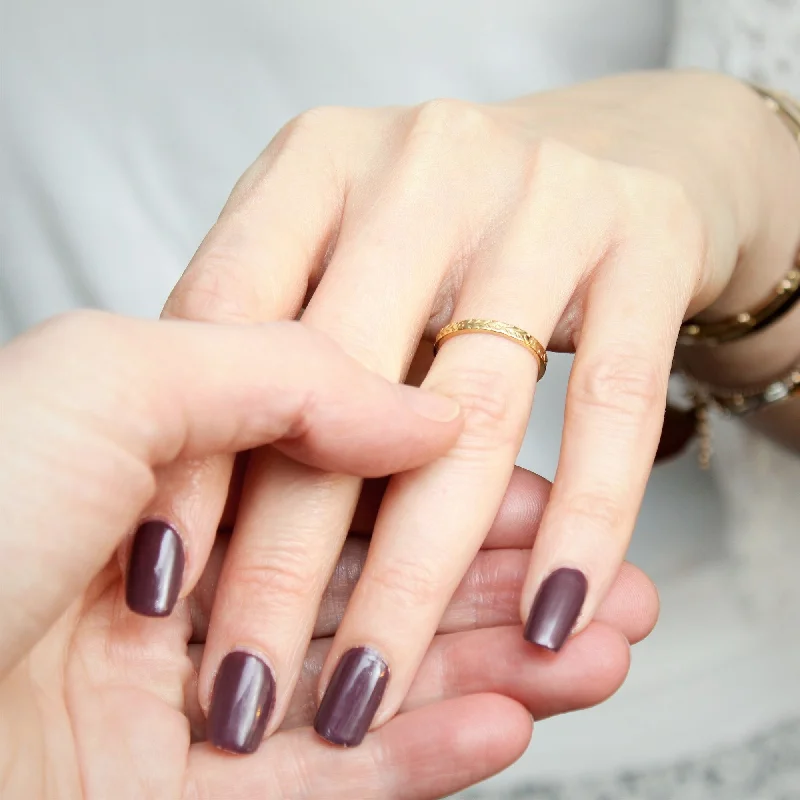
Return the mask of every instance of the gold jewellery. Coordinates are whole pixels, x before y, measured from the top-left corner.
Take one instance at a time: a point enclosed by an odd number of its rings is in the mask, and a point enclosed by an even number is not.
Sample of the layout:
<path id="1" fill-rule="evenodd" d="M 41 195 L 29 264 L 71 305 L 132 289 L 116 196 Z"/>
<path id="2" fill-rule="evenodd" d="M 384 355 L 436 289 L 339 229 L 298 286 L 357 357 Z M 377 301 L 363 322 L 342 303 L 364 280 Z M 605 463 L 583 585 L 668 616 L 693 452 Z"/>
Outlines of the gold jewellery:
<path id="1" fill-rule="evenodd" d="M 434 352 L 435 354 L 446 340 L 455 336 L 471 333 L 484 333 L 504 337 L 520 344 L 533 354 L 538 364 L 538 374 L 537 381 L 542 379 L 545 374 L 548 360 L 546 350 L 537 339 L 522 329 L 499 321 L 479 319 L 467 319 L 450 323 L 442 328 L 437 335 L 434 344 Z"/>
<path id="2" fill-rule="evenodd" d="M 795 264 L 778 284 L 769 298 L 756 308 L 716 322 L 706 323 L 691 321 L 681 326 L 678 343 L 682 345 L 715 345 L 733 342 L 763 329 L 776 322 L 800 301 L 800 251 L 795 259 Z"/>
<path id="3" fill-rule="evenodd" d="M 709 469 L 712 452 L 710 418 L 710 407 L 716 407 L 729 417 L 744 417 L 777 403 L 800 396 L 800 361 L 787 374 L 776 380 L 756 388 L 740 389 L 728 389 L 701 383 L 687 376 L 694 405 L 695 425 L 699 440 L 698 463 L 702 469 Z"/>
<path id="4" fill-rule="evenodd" d="M 711 443 L 710 410 L 714 406 L 730 416 L 743 417 L 777 403 L 800 396 L 800 362 L 785 375 L 767 384 L 757 387 L 730 389 L 701 383 L 686 374 L 693 402 L 696 429 L 700 439 L 699 461 L 701 468 L 708 468 L 712 452 Z M 793 265 L 768 297 L 757 307 L 720 321 L 709 323 L 690 320 L 681 327 L 678 342 L 682 345 L 696 345 L 715 346 L 734 342 L 764 329 L 781 319 L 788 311 L 800 303 L 800 251 Z M 751 86 L 786 126 L 800 147 L 800 103 L 785 95 L 759 86 Z"/>
<path id="5" fill-rule="evenodd" d="M 791 310 L 800 300 L 800 253 L 798 253 L 794 265 L 775 288 L 769 298 L 756 308 L 716 322 L 696 322 L 690 321 L 681 326 L 678 343 L 684 345 L 703 344 L 708 345 L 727 344 L 759 331 L 777 321 Z"/>
<path id="6" fill-rule="evenodd" d="M 681 327 L 678 340 L 681 345 L 699 344 L 712 346 L 732 342 L 759 331 L 776 322 L 800 301 L 800 251 L 793 266 L 777 285 L 768 298 L 755 308 L 716 322 L 706 323 L 690 320 Z M 800 148 L 800 103 L 787 95 L 755 85 L 750 87 L 763 99 L 767 107 L 780 118 Z"/>

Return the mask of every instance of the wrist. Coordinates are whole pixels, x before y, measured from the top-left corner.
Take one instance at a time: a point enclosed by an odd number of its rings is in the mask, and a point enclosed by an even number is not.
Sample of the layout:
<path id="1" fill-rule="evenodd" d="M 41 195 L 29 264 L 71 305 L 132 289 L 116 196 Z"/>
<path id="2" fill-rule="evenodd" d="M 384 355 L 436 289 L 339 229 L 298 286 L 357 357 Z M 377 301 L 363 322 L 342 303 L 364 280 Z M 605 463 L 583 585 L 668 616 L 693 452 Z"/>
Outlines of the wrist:
<path id="1" fill-rule="evenodd" d="M 743 83 L 734 80 L 739 132 L 735 138 L 737 145 L 732 153 L 731 187 L 739 188 L 733 194 L 738 242 L 738 252 L 735 265 L 726 284 L 712 302 L 694 315 L 700 321 L 711 322 L 730 317 L 759 305 L 768 297 L 795 262 L 800 244 L 800 142 L 779 116 L 755 90 Z"/>
<path id="2" fill-rule="evenodd" d="M 750 175 L 752 201 L 748 209 L 753 224 L 743 226 L 737 263 L 729 282 L 715 300 L 694 318 L 700 322 L 714 322 L 757 309 L 773 296 L 778 284 L 785 279 L 794 265 L 800 265 L 800 125 L 790 119 L 788 124 L 754 89 L 741 85 L 749 94 L 748 101 L 756 100 L 751 113 L 753 121 L 753 158 L 741 161 Z M 702 380 L 720 386 L 748 387 L 773 379 L 797 364 L 800 353 L 800 306 L 791 306 L 785 315 L 758 332 L 717 347 L 680 347 L 679 360 L 689 372 Z"/>

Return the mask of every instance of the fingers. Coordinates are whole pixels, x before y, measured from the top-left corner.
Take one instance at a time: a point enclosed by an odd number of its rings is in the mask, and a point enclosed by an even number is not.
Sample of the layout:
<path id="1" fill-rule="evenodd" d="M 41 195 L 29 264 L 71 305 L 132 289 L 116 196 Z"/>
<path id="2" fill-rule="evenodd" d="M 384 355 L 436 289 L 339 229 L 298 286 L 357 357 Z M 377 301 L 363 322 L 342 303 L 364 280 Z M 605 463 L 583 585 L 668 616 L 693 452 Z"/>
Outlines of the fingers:
<path id="1" fill-rule="evenodd" d="M 549 495 L 551 485 L 548 480 L 521 467 L 515 466 L 496 516 L 482 544 L 482 548 L 515 548 L 530 547 L 543 514 Z M 352 532 L 367 535 L 372 533 L 381 503 L 388 485 L 389 479 L 367 480 L 363 486 L 351 525 Z"/>
<path id="2" fill-rule="evenodd" d="M 530 560 L 530 550 L 498 549 L 480 551 L 453 595 L 437 628 L 437 634 L 517 624 L 523 582 Z M 635 565 L 624 563 L 608 594 L 595 615 L 596 619 L 618 628 L 632 645 L 645 638 L 653 628 L 658 614 L 658 596 L 652 583 Z M 315 638 L 334 636 L 360 575 L 367 554 L 368 540 L 361 537 L 349 537 L 344 546 L 332 577 L 325 590 L 312 633 Z M 189 607 L 193 624 L 191 641 L 203 643 L 206 639 L 211 610 L 227 544 L 227 537 L 220 537 L 211 553 L 206 570 L 189 599 Z"/>
<path id="3" fill-rule="evenodd" d="M 203 744 L 191 748 L 187 773 L 186 800 L 199 796 L 211 800 L 253 800 L 257 798 L 280 798 L 284 800 L 351 800 L 434 800 L 480 781 L 510 765 L 527 747 L 531 733 L 531 718 L 519 704 L 496 695 L 479 695 L 450 701 L 405 714 L 369 737 L 362 748 L 346 750 L 330 748 L 308 728 L 278 733 L 252 759 L 232 759 Z"/>
<path id="4" fill-rule="evenodd" d="M 693 289 L 690 270 L 676 268 L 694 252 L 686 243 L 688 224 L 681 224 L 676 231 L 650 233 L 649 239 L 625 246 L 597 272 L 589 292 L 581 337 L 569 384 L 561 453 L 557 474 L 534 550 L 522 602 L 522 613 L 528 620 L 525 637 L 534 643 L 558 651 L 577 622 L 578 630 L 591 618 L 616 575 L 627 548 L 655 454 L 662 425 L 670 367 L 678 328 Z M 641 275 L 633 293 L 630 284 L 633 263 Z"/>
<path id="5" fill-rule="evenodd" d="M 201 245 L 165 305 L 162 317 L 219 323 L 252 323 L 295 318 L 306 294 L 310 276 L 320 269 L 330 242 L 336 237 L 344 190 L 326 151 L 307 140 L 307 117 L 301 117 L 289 123 L 237 183 L 218 220 Z M 159 609 L 132 602 L 142 613 L 169 613 L 176 599 L 175 592 L 185 595 L 194 587 L 214 538 L 230 483 L 233 456 L 217 455 L 202 461 L 175 463 L 160 471 L 158 491 L 144 515 L 145 520 L 165 520 L 172 525 L 150 526 L 150 550 L 176 538 L 176 529 L 189 541 L 190 551 L 181 586 L 162 599 Z"/>
<path id="6" fill-rule="evenodd" d="M 496 626 L 437 635 L 425 655 L 402 706 L 406 710 L 460 695 L 482 692 L 497 692 L 521 702 L 537 720 L 600 703 L 612 695 L 624 681 L 629 665 L 629 645 L 646 636 L 655 624 L 659 601 L 652 585 L 633 565 L 626 565 L 592 623 L 567 643 L 557 658 L 544 651 L 532 649 L 523 641 L 520 626 Z M 330 646 L 330 640 L 313 640 L 306 659 L 302 676 L 283 725 L 307 725 L 315 715 L 318 677 Z"/>
<path id="7" fill-rule="evenodd" d="M 319 602 L 349 528 L 361 482 L 343 475 L 325 475 L 266 453 L 252 459 L 212 617 L 200 681 L 201 703 L 210 704 L 210 719 L 229 719 L 232 709 L 223 707 L 218 687 L 229 653 L 245 649 L 275 676 L 275 708 L 268 722 L 265 713 L 258 717 L 259 726 L 267 723 L 268 733 L 278 725 L 288 703 L 312 630 Z M 322 281 L 309 302 L 302 319 L 303 325 L 325 332 L 363 365 L 394 380 L 401 378 L 408 367 L 459 234 L 455 223 L 433 224 L 438 202 L 454 203 L 448 192 L 430 192 L 418 173 L 400 167 L 386 179 L 386 188 L 375 197 L 354 192 L 348 197 L 334 253 Z M 213 725 L 209 733 L 215 745 L 239 752 L 246 749 L 217 734 Z M 253 744 L 261 737 L 254 731 Z"/>
<path id="8" fill-rule="evenodd" d="M 341 695 L 339 685 L 348 680 L 347 671 L 370 669 L 381 676 L 372 696 L 364 702 L 360 729 L 384 722 L 398 707 L 448 601 L 487 533 L 505 492 L 528 420 L 538 371 L 536 357 L 518 344 L 492 335 L 457 336 L 443 344 L 423 385 L 458 400 L 464 412 L 464 427 L 458 443 L 446 456 L 417 471 L 392 479 L 377 522 L 368 559 L 322 675 L 321 685 L 327 694 L 321 702 L 317 730 L 331 739 L 342 739 L 333 729 L 338 709 L 355 705 L 355 699 Z M 549 227 L 555 219 L 571 224 L 574 205 L 564 200 L 558 209 L 549 201 L 543 204 L 538 196 L 525 199 L 524 210 L 496 236 L 503 244 L 469 268 L 454 313 L 454 319 L 478 318 L 499 320 L 518 325 L 546 342 L 572 293 L 580 268 L 574 268 L 574 280 L 555 278 L 548 264 L 555 254 Z M 593 240 L 593 224 L 579 235 L 559 243 L 560 259 L 582 267 L 587 254 L 586 238 Z M 386 692 L 376 714 L 374 706 L 379 693 Z M 564 178 L 554 172 L 549 178 L 556 183 Z M 564 198 L 563 188 L 554 197 Z"/>
<path id="9" fill-rule="evenodd" d="M 333 345 L 295 323 L 248 327 L 214 327 L 181 323 L 136 321 L 85 311 L 53 321 L 18 339 L 0 353 L 2 403 L 0 472 L 5 486 L 20 488 L 5 494 L 7 530 L 29 532 L 25 538 L 3 538 L 2 608 L 7 612 L 0 668 L 9 664 L 43 631 L 108 559 L 153 494 L 153 467 L 181 457 L 191 458 L 274 442 L 294 456 L 324 467 L 373 474 L 405 468 L 445 450 L 458 435 L 459 421 L 441 422 L 430 417 L 452 415 L 454 408 L 442 414 L 441 398 L 431 399 L 439 412 L 418 402 L 422 390 L 400 389 L 363 370 Z M 33 487 L 49 502 L 27 502 Z"/>
<path id="10" fill-rule="evenodd" d="M 502 694 L 522 704 L 536 720 L 591 706 L 604 701 L 616 691 L 625 679 L 630 663 L 629 644 L 618 628 L 595 620 L 587 629 L 571 639 L 557 659 L 541 649 L 531 654 L 531 649 L 522 639 L 520 626 L 506 626 L 436 635 L 425 655 L 401 708 L 401 713 L 457 697 L 488 692 Z M 306 726 L 312 723 L 316 713 L 316 689 L 322 665 L 331 645 L 331 639 L 315 639 L 311 644 L 291 702 L 282 723 L 283 730 Z M 204 738 L 204 716 L 195 702 L 190 687 L 186 692 L 191 704 L 186 709 L 196 741 Z M 193 645 L 192 661 L 198 667 L 201 648 Z"/>
<path id="11" fill-rule="evenodd" d="M 326 252 L 337 232 L 343 203 L 344 189 L 339 170 L 331 160 L 329 151 L 308 135 L 311 120 L 309 114 L 292 121 L 281 130 L 266 150 L 239 180 L 217 221 L 208 234 L 167 301 L 164 311 L 165 317 L 222 323 L 249 323 L 296 317 L 302 304 L 311 273 L 320 268 Z"/>
<path id="12" fill-rule="evenodd" d="M 530 548 L 550 489 L 550 483 L 536 474 L 517 467 L 513 472 L 500 508 L 484 542 L 484 547 Z M 323 596 L 314 630 L 313 636 L 331 635 L 337 627 L 359 575 L 367 551 L 368 539 L 350 536 L 346 542 Z M 214 544 L 202 576 L 190 595 L 190 609 L 193 619 L 194 641 L 205 641 L 213 602 L 230 536 L 226 534 L 218 534 L 214 540 Z M 354 532 L 370 535 L 388 481 L 384 478 L 365 482 L 352 525 Z M 231 495 L 236 500 L 229 502 L 227 514 L 229 525 L 232 520 L 239 500 L 237 491 L 232 490 Z M 513 624 L 517 619 L 511 618 L 502 624 Z M 507 615 L 504 609 L 502 619 L 506 621 Z M 234 475 L 242 475 L 241 467 Z M 197 503 L 201 505 L 204 498 L 198 498 Z"/>
<path id="13" fill-rule="evenodd" d="M 387 719 L 399 706 L 448 601 L 488 531 L 508 483 L 529 410 L 534 378 L 532 369 L 511 391 L 511 384 L 500 368 L 490 374 L 462 363 L 450 363 L 449 381 L 441 380 L 436 389 L 457 397 L 465 412 L 464 435 L 448 455 L 426 469 L 396 477 L 387 491 L 362 577 L 354 593 L 322 677 L 321 688 L 328 694 L 321 704 L 317 730 L 329 739 L 342 739 L 330 720 L 336 708 L 351 702 L 337 691 L 340 683 L 346 679 L 343 669 L 357 669 L 348 662 L 367 647 L 377 654 L 373 669 L 391 669 L 391 681 L 375 689 L 388 691 L 382 712 L 374 719 L 377 726 Z M 489 363 L 502 364 L 504 342 L 492 341 L 482 355 Z M 362 735 L 372 722 L 374 698 L 365 704 L 359 726 Z M 432 371 L 428 380 L 443 375 Z"/>

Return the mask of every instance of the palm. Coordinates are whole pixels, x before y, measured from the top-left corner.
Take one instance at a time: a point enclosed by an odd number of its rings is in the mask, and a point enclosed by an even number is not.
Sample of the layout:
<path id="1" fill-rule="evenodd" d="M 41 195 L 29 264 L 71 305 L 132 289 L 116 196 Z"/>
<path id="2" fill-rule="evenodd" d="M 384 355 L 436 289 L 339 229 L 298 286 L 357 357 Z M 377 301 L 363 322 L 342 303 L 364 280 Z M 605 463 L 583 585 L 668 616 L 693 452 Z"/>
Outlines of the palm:
<path id="1" fill-rule="evenodd" d="M 404 713 L 354 751 L 332 750 L 307 731 L 314 709 L 316 678 L 367 552 L 366 539 L 349 539 L 322 606 L 303 675 L 284 721 L 285 733 L 274 734 L 256 756 L 235 759 L 190 741 L 203 738 L 203 716 L 198 707 L 194 682 L 225 548 L 225 537 L 220 537 L 204 574 L 189 603 L 180 603 L 170 618 L 154 620 L 133 615 L 125 605 L 122 574 L 115 558 L 0 687 L 0 740 L 5 720 L 13 725 L 8 740 L 16 750 L 10 779 L 0 771 L 0 795 L 11 799 L 122 800 L 230 797 L 233 780 L 241 798 L 345 799 L 374 786 L 373 797 L 437 797 L 479 780 L 512 761 L 528 741 L 529 719 L 516 703 L 485 695 L 436 703 L 440 699 L 469 693 L 496 692 L 508 694 L 538 717 L 596 703 L 609 695 L 625 677 L 628 644 L 645 636 L 653 624 L 656 607 L 653 590 L 641 574 L 630 570 L 599 616 L 608 622 L 586 632 L 556 660 L 532 658 L 517 629 L 518 595 L 529 551 L 531 529 L 517 535 L 499 534 L 508 550 L 488 548 L 479 556 L 448 608 L 437 636 L 411 690 Z M 447 760 L 453 769 L 440 774 L 441 760 Z M 474 730 L 475 738 L 463 738 L 464 729 Z M 636 607 L 649 609 L 646 614 L 630 614 Z M 598 655 L 607 668 L 597 672 Z M 493 653 L 506 652 L 499 664 Z"/>
<path id="2" fill-rule="evenodd" d="M 121 572 L 114 561 L 105 570 L 16 670 L 14 696 L 7 699 L 17 707 L 21 701 L 30 712 L 32 742 L 26 744 L 26 751 L 40 753 L 40 764 L 29 772 L 43 776 L 43 785 L 25 796 L 48 798 L 181 797 L 191 735 L 184 706 L 185 689 L 194 672 L 187 649 L 191 628 L 185 603 L 168 619 L 154 621 L 135 616 L 125 607 Z"/>

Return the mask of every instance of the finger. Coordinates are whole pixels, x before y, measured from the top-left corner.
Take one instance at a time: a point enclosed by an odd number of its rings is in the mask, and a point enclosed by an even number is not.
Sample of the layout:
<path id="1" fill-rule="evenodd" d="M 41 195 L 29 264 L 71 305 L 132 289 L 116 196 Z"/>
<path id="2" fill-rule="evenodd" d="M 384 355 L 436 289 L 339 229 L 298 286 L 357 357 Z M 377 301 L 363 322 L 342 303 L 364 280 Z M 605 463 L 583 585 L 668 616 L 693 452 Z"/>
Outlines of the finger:
<path id="1" fill-rule="evenodd" d="M 692 278 L 685 266 L 690 251 L 687 247 L 685 230 L 651 235 L 646 241 L 624 247 L 597 272 L 588 294 L 584 323 L 568 389 L 561 453 L 556 479 L 538 536 L 521 606 L 527 620 L 526 638 L 534 643 L 557 651 L 577 622 L 578 629 L 591 619 L 617 573 L 624 558 L 653 461 L 662 425 L 669 374 L 678 328 L 692 293 Z M 638 274 L 635 286 L 631 287 L 631 274 Z"/>
<path id="2" fill-rule="evenodd" d="M 209 709 L 211 739 L 217 746 L 236 752 L 250 752 L 264 733 L 273 731 L 279 724 L 292 692 L 313 627 L 317 608 L 347 533 L 360 490 L 360 481 L 347 476 L 322 474 L 267 452 L 252 458 L 231 546 L 222 575 L 208 635 L 204 665 L 200 679 L 201 703 Z M 446 191 L 429 192 L 416 172 L 401 164 L 386 179 L 386 187 L 377 197 L 353 191 L 348 197 L 333 256 L 303 315 L 302 324 L 324 332 L 361 363 L 394 381 L 402 377 L 411 361 L 442 276 L 451 259 L 461 232 L 452 220 L 433 222 L 443 203 L 452 208 L 459 203 Z M 274 694 L 274 709 L 254 717 L 245 742 L 230 737 L 235 709 L 226 705 L 231 697 L 219 690 L 233 664 L 246 659 L 248 664 L 259 664 Z"/>
<path id="3" fill-rule="evenodd" d="M 329 693 L 321 701 L 317 730 L 334 741 L 344 739 L 332 726 L 340 708 L 353 706 L 353 699 L 343 696 L 339 685 L 347 680 L 347 670 L 373 669 L 382 678 L 362 707 L 357 730 L 382 723 L 396 711 L 449 599 L 485 537 L 501 503 L 527 426 L 538 369 L 537 358 L 517 343 L 494 335 L 458 336 L 444 343 L 423 385 L 457 399 L 464 411 L 464 429 L 457 445 L 442 458 L 418 470 L 392 479 L 380 512 L 368 559 L 322 675 L 321 689 Z M 454 319 L 483 318 L 513 323 L 546 342 L 570 297 L 580 274 L 554 275 L 551 263 L 583 264 L 596 256 L 595 223 L 554 247 L 550 226 L 561 222 L 574 228 L 575 203 L 564 195 L 563 176 L 555 171 L 549 177 L 558 188 L 542 203 L 537 191 L 532 199 L 523 197 L 522 210 L 497 236 L 501 243 L 470 266 L 454 311 Z M 561 206 L 549 204 L 550 197 L 560 198 Z M 355 713 L 347 718 L 355 726 Z"/>
<path id="4" fill-rule="evenodd" d="M 341 183 L 327 156 L 327 150 L 307 142 L 305 118 L 298 118 L 282 129 L 262 155 L 240 179 L 220 215 L 171 294 L 162 313 L 162 318 L 227 323 L 252 323 L 295 318 L 306 294 L 310 275 L 320 268 L 330 242 L 336 235 L 343 194 Z M 143 515 L 145 524 L 151 520 L 165 520 L 191 541 L 191 557 L 186 562 L 180 594 L 187 595 L 198 578 L 219 524 L 231 480 L 233 455 L 216 455 L 211 458 L 172 464 L 160 471 L 157 493 Z M 163 524 L 152 535 L 165 535 Z"/>
<path id="5" fill-rule="evenodd" d="M 294 322 L 252 327 L 224 327 L 132 320 L 84 311 L 58 319 L 28 333 L 0 351 L 2 406 L 0 425 L 0 474 L 7 486 L 21 486 L 19 493 L 8 493 L 4 512 L 11 531 L 27 530 L 28 537 L 5 538 L 0 598 L 5 614 L 0 668 L 9 665 L 44 631 L 108 559 L 153 494 L 152 468 L 180 457 L 192 458 L 274 442 L 294 456 L 324 467 L 371 474 L 402 469 L 444 450 L 458 436 L 459 421 L 436 422 L 416 398 L 427 396 L 420 390 L 396 387 L 363 370 L 328 342 Z M 32 487 L 48 496 L 48 503 L 26 501 Z"/>
<path id="6" fill-rule="evenodd" d="M 498 627 L 436 635 L 425 655 L 401 708 L 405 712 L 457 697 L 486 692 L 502 694 L 522 704 L 536 720 L 599 704 L 612 695 L 624 681 L 630 662 L 629 644 L 618 627 L 595 620 L 588 628 L 570 640 L 557 659 L 545 651 L 538 651 L 532 656 L 528 645 L 523 641 L 520 625 Z M 332 643 L 332 639 L 316 639 L 311 642 L 299 680 L 282 724 L 284 730 L 310 725 L 316 713 L 316 689 L 320 671 Z M 203 739 L 204 717 L 195 700 L 191 700 L 186 711 L 197 741 Z M 191 659 L 196 667 L 199 663 L 200 646 L 194 645 Z"/>
<path id="7" fill-rule="evenodd" d="M 499 509 L 482 545 L 484 549 L 530 547 L 539 525 L 549 495 L 551 484 L 543 477 L 515 465 Z M 380 506 L 390 479 L 377 479 L 364 482 L 351 525 L 351 532 L 370 536 L 374 528 Z"/>
<path id="8" fill-rule="evenodd" d="M 498 693 L 520 702 L 537 720 L 598 704 L 612 695 L 623 683 L 630 665 L 629 643 L 618 629 L 599 622 L 594 622 L 571 641 L 557 660 L 547 653 L 538 653 L 532 657 L 528 646 L 523 639 L 519 625 L 435 635 L 400 709 L 404 712 L 457 697 L 486 692 Z M 330 640 L 321 639 L 312 641 L 300 683 L 284 723 L 286 727 L 305 725 L 316 715 L 316 687 L 319 673 L 330 646 Z"/>
<path id="9" fill-rule="evenodd" d="M 360 574 L 367 552 L 369 539 L 389 479 L 375 479 L 365 481 L 351 527 L 353 532 L 345 542 L 320 604 L 313 637 L 332 635 L 338 625 Z M 520 467 L 515 467 L 500 508 L 483 544 L 483 549 L 502 548 L 531 548 L 550 490 L 549 481 Z M 189 595 L 189 608 L 193 623 L 192 641 L 205 642 L 212 608 L 225 554 L 230 540 L 230 531 L 226 530 L 216 536 L 202 575 Z M 231 490 L 223 523 L 232 524 L 239 499 L 239 492 L 234 485 Z M 509 617 L 505 602 L 497 617 L 486 616 L 484 624 L 515 624 L 516 611 Z M 482 566 L 476 579 L 476 586 L 490 585 Z M 487 609 L 494 607 L 493 597 L 483 591 L 482 598 Z M 450 630 L 449 609 L 438 630 Z M 242 478 L 243 468 L 242 463 L 234 474 L 240 476 L 233 483 L 237 485 Z M 505 583 L 499 590 L 507 600 L 509 596 Z M 499 567 L 499 576 L 507 572 Z"/>
<path id="10" fill-rule="evenodd" d="M 161 486 L 158 499 L 161 504 L 161 514 L 155 518 L 146 519 L 138 528 L 131 547 L 127 599 L 132 610 L 151 616 L 162 616 L 170 614 L 180 590 L 186 594 L 200 575 L 214 537 L 216 522 L 220 517 L 224 496 L 203 493 L 207 487 L 201 479 L 203 472 L 172 474 L 166 484 Z M 276 391 L 282 392 L 278 405 L 286 406 L 294 403 L 316 402 L 315 390 L 296 379 L 305 367 L 314 369 L 314 359 L 305 360 L 304 350 L 320 349 L 310 341 L 304 347 L 296 348 L 291 340 L 279 341 L 274 344 L 288 347 L 293 356 L 298 359 L 292 375 L 275 372 Z M 335 427 L 355 424 L 351 416 L 349 424 L 343 419 L 341 406 L 346 402 L 343 395 L 350 388 L 359 393 L 363 389 L 354 384 L 349 387 L 341 384 L 340 409 L 330 406 L 330 398 L 324 398 L 328 408 L 323 415 L 332 421 L 323 423 L 337 442 L 330 441 L 331 452 L 336 451 L 335 459 L 341 463 L 356 453 L 350 449 L 360 437 L 335 432 Z M 357 367 L 340 353 L 327 341 L 306 331 L 305 336 L 310 340 L 319 339 L 324 351 L 317 354 L 317 360 L 330 359 L 327 375 L 319 374 L 315 381 L 339 381 L 345 377 L 340 373 L 341 365 L 346 362 L 352 370 Z M 304 459 L 303 451 L 309 447 L 303 441 L 312 432 L 295 427 L 280 436 L 287 441 L 275 443 L 277 447 L 290 451 L 297 458 Z M 350 465 L 349 470 L 358 473 L 364 465 L 369 471 L 381 469 L 378 446 L 372 445 L 372 455 L 356 455 L 356 463 Z M 175 582 L 168 587 L 163 584 L 155 588 L 152 583 L 154 559 L 159 559 L 159 571 Z M 286 420 L 293 425 L 306 425 L 310 413 L 306 410 L 293 420 Z M 218 461 L 206 460 L 201 462 L 206 470 L 217 471 Z M 296 323 L 289 329 L 295 338 L 304 330 Z M 390 458 L 402 465 L 405 456 L 396 451 Z M 372 432 L 362 431 L 366 438 L 376 442 L 377 427 Z M 181 490 L 179 503 L 169 491 L 176 486 Z M 409 388 L 395 387 L 391 392 L 409 393 Z M 380 434 L 379 439 L 384 447 L 391 438 Z M 441 399 L 431 396 L 433 403 L 441 403 Z M 416 404 L 417 391 L 409 401 Z M 195 501 L 187 506 L 187 498 Z M 299 384 L 292 388 L 291 381 Z M 374 462 L 368 466 L 364 460 Z M 291 413 L 299 414 L 300 408 Z M 292 390 L 296 398 L 292 402 Z M 210 520 L 203 517 L 207 512 Z"/>
<path id="11" fill-rule="evenodd" d="M 150 529 L 162 521 L 161 531 L 168 529 L 183 532 L 183 542 L 189 541 L 190 557 L 184 567 L 178 599 L 186 597 L 195 591 L 200 575 L 208 571 L 208 561 L 211 550 L 221 530 L 230 532 L 233 526 L 250 453 L 244 452 L 235 456 L 227 454 L 170 463 L 155 470 L 156 486 L 155 494 L 142 515 L 143 519 L 139 527 L 150 524 Z M 120 567 L 124 574 L 130 561 L 133 537 L 124 542 L 118 553 Z M 166 604 L 158 610 L 165 615 L 171 604 Z M 216 579 L 219 574 L 220 562 L 214 574 Z M 182 554 L 175 550 L 178 560 Z"/>
<path id="12" fill-rule="evenodd" d="M 249 323 L 295 317 L 300 309 L 312 272 L 321 268 L 328 247 L 337 234 L 344 196 L 343 177 L 328 148 L 319 146 L 323 139 L 313 134 L 311 114 L 300 116 L 285 126 L 237 183 L 218 219 L 205 238 L 165 305 L 165 317 L 220 323 Z"/>
<path id="13" fill-rule="evenodd" d="M 517 624 L 523 583 L 530 560 L 530 549 L 497 549 L 480 551 L 453 595 L 437 628 L 437 634 Z M 624 562 L 614 583 L 595 616 L 597 620 L 618 628 L 632 645 L 648 635 L 657 620 L 659 602 L 656 589 L 644 573 L 632 564 Z M 341 621 L 366 559 L 369 541 L 360 536 L 350 536 L 345 543 L 335 569 L 322 598 L 313 631 L 313 638 L 333 636 Z M 205 643 L 215 592 L 227 547 L 227 537 L 220 536 L 212 550 L 203 575 L 189 598 L 189 607 L 192 623 L 192 642 Z"/>
<path id="14" fill-rule="evenodd" d="M 285 800 L 351 800 L 422 800 L 439 798 L 483 780 L 510 765 L 527 747 L 531 733 L 531 718 L 519 704 L 497 695 L 475 695 L 438 704 L 402 715 L 380 731 L 371 735 L 360 749 L 334 749 L 319 740 L 310 728 L 278 733 L 252 759 L 232 759 L 206 745 L 195 745 L 190 752 L 185 797 L 202 797 L 212 800 L 251 800 L 255 798 L 281 798 Z"/>

